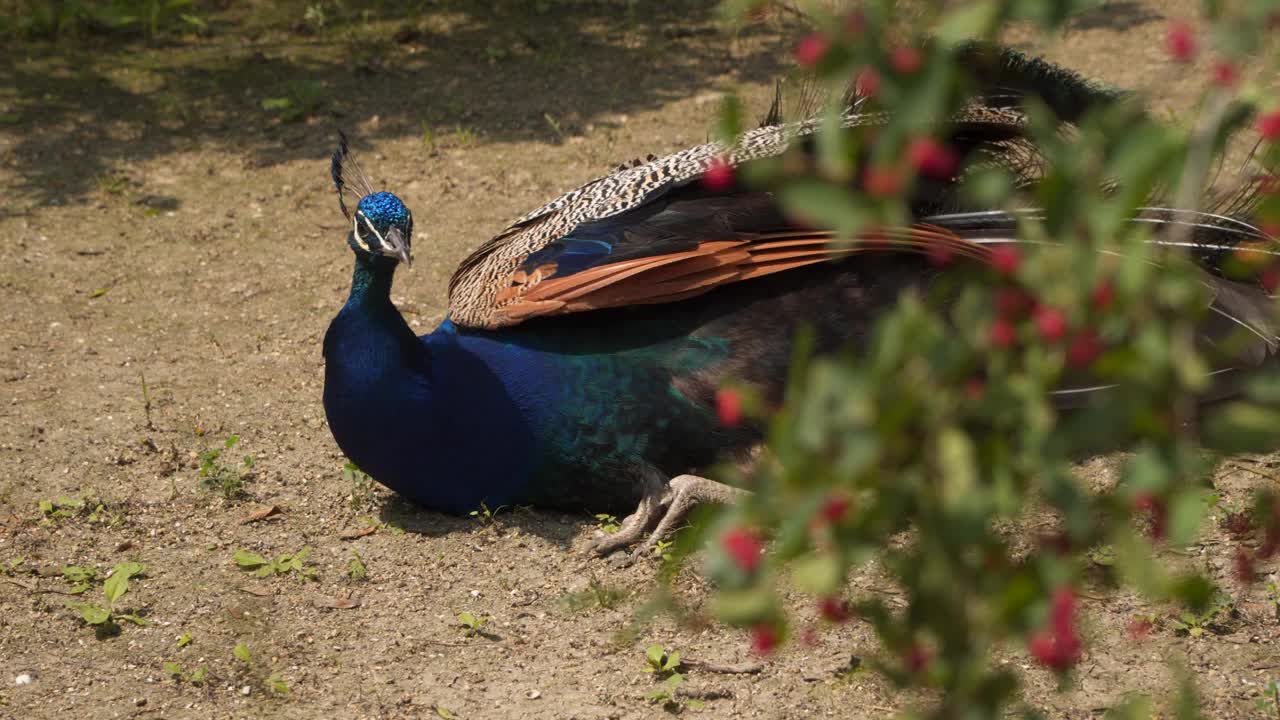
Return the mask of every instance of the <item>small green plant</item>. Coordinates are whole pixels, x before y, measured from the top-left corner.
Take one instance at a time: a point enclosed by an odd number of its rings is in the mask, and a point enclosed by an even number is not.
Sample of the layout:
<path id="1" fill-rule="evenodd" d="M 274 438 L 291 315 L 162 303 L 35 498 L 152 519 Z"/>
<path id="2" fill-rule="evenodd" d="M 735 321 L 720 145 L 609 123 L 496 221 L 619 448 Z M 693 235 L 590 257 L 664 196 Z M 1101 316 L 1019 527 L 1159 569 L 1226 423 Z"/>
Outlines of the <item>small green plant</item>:
<path id="1" fill-rule="evenodd" d="M 110 195 L 122 195 L 127 188 L 129 181 L 127 175 L 119 172 L 107 172 L 98 176 L 96 180 L 99 190 Z"/>
<path id="2" fill-rule="evenodd" d="M 563 597 L 562 602 L 569 611 L 576 612 L 594 608 L 611 609 L 617 606 L 620 601 L 626 598 L 627 590 L 610 586 L 600 581 L 597 577 L 593 576 L 585 590 L 568 594 Z"/>
<path id="3" fill-rule="evenodd" d="M 1220 634 L 1227 631 L 1227 624 L 1237 613 L 1234 603 L 1224 596 L 1219 596 L 1202 612 L 1184 611 L 1178 617 L 1170 620 L 1170 624 L 1178 634 L 1184 634 L 1193 638 L 1198 638 L 1209 632 Z"/>
<path id="4" fill-rule="evenodd" d="M 0 565 L 0 574 L 7 576 L 15 575 L 18 570 L 26 561 L 25 557 L 21 557 L 21 556 L 10 560 Z"/>
<path id="5" fill-rule="evenodd" d="M 652 703 L 662 703 L 667 710 L 678 711 L 683 704 L 676 693 L 684 680 L 681 670 L 681 655 L 677 650 L 668 651 L 658 644 L 652 644 L 645 649 L 645 672 L 650 673 L 663 682 L 644 697 Z M 691 705 L 696 701 L 689 701 Z"/>
<path id="6" fill-rule="evenodd" d="M 356 511 L 364 511 L 376 506 L 376 496 L 374 490 L 374 483 L 371 477 L 362 471 L 353 463 L 349 461 L 344 464 L 342 472 L 343 479 L 352 487 L 349 497 L 349 506 Z"/>
<path id="7" fill-rule="evenodd" d="M 359 581 L 367 579 L 367 569 L 360 554 L 354 550 L 350 550 L 352 556 L 349 560 L 347 566 L 347 575 L 353 580 Z"/>
<path id="8" fill-rule="evenodd" d="M 192 636 L 188 633 L 184 633 L 176 640 L 177 647 L 182 648 L 190 644 L 193 640 Z"/>
<path id="9" fill-rule="evenodd" d="M 470 512 L 469 516 L 475 519 L 485 526 L 490 525 L 494 520 L 497 514 L 506 508 L 506 506 L 500 506 L 491 510 L 484 501 L 481 501 L 479 509 Z"/>
<path id="10" fill-rule="evenodd" d="M 40 500 L 37 504 L 43 516 L 42 522 L 48 523 L 77 518 L 83 518 L 89 522 L 114 528 L 123 524 L 125 520 L 125 510 L 118 506 L 111 506 L 88 495 L 75 498 L 63 495 L 50 500 Z"/>
<path id="11" fill-rule="evenodd" d="M 1267 582 L 1266 589 L 1270 601 L 1272 605 L 1272 609 L 1277 622 L 1280 622 L 1280 588 L 1275 581 Z"/>
<path id="12" fill-rule="evenodd" d="M 1267 684 L 1264 689 L 1263 694 L 1255 703 L 1255 708 L 1262 714 L 1273 717 L 1280 720 L 1280 680 L 1272 679 Z"/>
<path id="13" fill-rule="evenodd" d="M 426 120 L 420 122 L 422 144 L 427 148 L 428 152 L 434 154 L 437 150 L 437 141 L 435 131 Z"/>
<path id="14" fill-rule="evenodd" d="M 97 571 L 95 569 L 78 566 L 64 566 L 61 571 L 64 577 L 73 586 L 67 591 L 71 594 L 81 594 L 85 592 L 98 582 L 99 578 Z"/>
<path id="15" fill-rule="evenodd" d="M 595 517 L 601 531 L 606 534 L 612 534 L 616 533 L 621 529 L 616 516 L 606 513 L 596 513 Z"/>
<path id="16" fill-rule="evenodd" d="M 239 467 L 227 465 L 220 461 L 224 453 L 237 445 L 240 440 L 239 435 L 231 435 L 223 442 L 223 447 L 206 450 L 198 454 L 200 479 L 199 485 L 202 489 L 219 492 L 225 500 L 232 501 L 242 499 L 248 495 L 244 487 L 253 477 L 254 459 L 252 455 L 244 455 Z"/>
<path id="17" fill-rule="evenodd" d="M 303 19 L 305 24 L 314 31 L 319 31 L 325 28 L 328 19 L 322 3 L 317 3 L 308 4 L 304 12 Z"/>
<path id="18" fill-rule="evenodd" d="M 89 603 L 76 603 L 69 606 L 79 611 L 83 621 L 95 628 L 100 637 L 119 633 L 119 621 L 123 620 L 141 626 L 148 624 L 146 620 L 134 613 L 119 612 L 116 607 L 120 599 L 128 592 L 130 579 L 141 575 L 146 568 L 141 564 L 134 562 L 123 562 L 116 565 L 109 576 L 103 584 L 103 593 L 105 600 L 105 606 Z"/>
<path id="19" fill-rule="evenodd" d="M 652 549 L 653 555 L 663 561 L 671 561 L 672 557 L 670 550 L 675 540 L 666 541 L 658 540 Z"/>
<path id="20" fill-rule="evenodd" d="M 290 83 L 286 96 L 266 98 L 261 101 L 262 109 L 275 114 L 283 121 L 289 123 L 301 121 L 315 114 L 319 109 L 321 104 L 322 88 L 318 83 L 307 81 Z"/>
<path id="21" fill-rule="evenodd" d="M 256 676 L 258 684 L 275 694 L 283 695 L 288 693 L 292 690 L 283 677 L 282 673 L 278 671 L 263 675 L 265 671 L 261 670 L 254 659 L 251 651 L 247 645 L 242 642 L 237 644 L 233 649 L 233 657 L 241 662 L 245 670 L 251 677 Z"/>
<path id="22" fill-rule="evenodd" d="M 244 570 L 253 572 L 256 577 L 264 578 L 279 574 L 296 573 L 302 582 L 313 581 L 318 581 L 318 574 L 314 567 L 306 564 L 306 558 L 310 551 L 310 547 L 305 547 L 296 552 L 280 554 L 273 559 L 268 559 L 263 556 L 253 552 L 241 549 L 236 551 L 233 555 L 233 560 L 237 566 Z"/>
<path id="23" fill-rule="evenodd" d="M 652 644 L 645 649 L 645 659 L 646 663 L 645 672 L 654 674 L 660 678 L 666 678 L 677 673 L 681 666 L 681 655 L 678 651 L 673 650 L 669 652 L 660 645 Z"/>
<path id="24" fill-rule="evenodd" d="M 455 127 L 454 138 L 456 145 L 462 148 L 469 148 L 476 144 L 478 137 L 478 133 L 473 129 L 464 127 L 459 125 Z"/>
<path id="25" fill-rule="evenodd" d="M 162 664 L 163 671 L 177 683 L 186 682 L 196 686 L 200 686 L 204 684 L 207 676 L 207 672 L 205 666 L 199 666 L 189 672 L 185 672 L 178 662 L 167 661 Z"/>
<path id="26" fill-rule="evenodd" d="M 479 616 L 467 611 L 463 611 L 456 616 L 456 620 L 463 629 L 465 637 L 470 637 L 478 634 L 485 635 L 483 628 L 491 620 L 491 616 Z"/>

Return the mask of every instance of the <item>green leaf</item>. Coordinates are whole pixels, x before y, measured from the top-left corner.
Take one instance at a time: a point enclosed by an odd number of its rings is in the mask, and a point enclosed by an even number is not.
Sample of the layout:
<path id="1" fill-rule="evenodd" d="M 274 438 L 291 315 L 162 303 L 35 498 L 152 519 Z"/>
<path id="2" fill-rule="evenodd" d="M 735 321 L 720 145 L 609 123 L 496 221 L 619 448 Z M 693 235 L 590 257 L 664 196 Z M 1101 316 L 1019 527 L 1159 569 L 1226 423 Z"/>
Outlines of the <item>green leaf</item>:
<path id="1" fill-rule="evenodd" d="M 774 610 L 774 596 L 763 588 L 731 591 L 723 591 L 713 598 L 712 604 L 713 612 L 725 622 L 735 625 L 746 625 L 764 619 Z"/>
<path id="2" fill-rule="evenodd" d="M 182 672 L 181 668 L 178 663 L 169 661 L 171 662 L 164 662 L 162 665 L 163 670 L 168 674 L 175 677 L 181 676 Z"/>
<path id="3" fill-rule="evenodd" d="M 92 625 L 100 625 L 108 622 L 111 615 L 109 610 L 90 604 L 79 604 L 78 607 L 85 622 Z"/>
<path id="4" fill-rule="evenodd" d="M 183 633 L 177 640 L 177 646 L 180 648 L 184 647 L 190 644 L 193 640 L 192 636 L 188 633 Z"/>
<path id="5" fill-rule="evenodd" d="M 114 605 L 118 599 L 128 592 L 129 584 L 129 577 L 128 573 L 120 572 L 115 572 L 104 582 L 103 589 L 104 595 L 110 605 Z"/>
<path id="6" fill-rule="evenodd" d="M 936 33 L 936 38 L 944 45 L 955 45 L 966 40 L 989 35 L 998 19 L 1000 10 L 999 3 L 989 0 L 979 0 L 961 6 L 947 15 L 942 21 Z"/>
<path id="7" fill-rule="evenodd" d="M 127 613 L 117 614 L 114 616 L 120 620 L 124 620 L 132 623 L 138 626 L 146 626 L 150 624 L 147 620 L 135 614 Z"/>
<path id="8" fill-rule="evenodd" d="M 1207 445 L 1219 451 L 1235 453 L 1252 452 L 1265 452 L 1276 449 L 1280 442 L 1280 410 L 1265 407 L 1245 402 L 1232 402 L 1209 414 L 1204 427 L 1204 433 Z"/>
<path id="9" fill-rule="evenodd" d="M 454 720 L 457 716 L 452 712 L 442 706 L 437 705 L 435 708 L 437 715 L 445 720 Z"/>
<path id="10" fill-rule="evenodd" d="M 290 692 L 290 688 L 283 678 L 282 673 L 276 672 L 268 676 L 267 680 L 267 684 L 270 690 L 278 694 L 285 694 Z"/>
<path id="11" fill-rule="evenodd" d="M 240 567 L 246 569 L 258 568 L 265 565 L 268 565 L 268 561 L 261 555 L 245 550 L 237 550 L 233 555 L 234 562 Z"/>
<path id="12" fill-rule="evenodd" d="M 967 434 L 953 427 L 943 428 L 938 437 L 938 462 L 943 484 L 942 490 L 944 501 L 952 507 L 970 503 L 973 499 L 973 493 L 976 483 L 975 451 Z"/>
<path id="13" fill-rule="evenodd" d="M 238 643 L 233 649 L 233 656 L 246 665 L 250 664 L 252 657 L 249 648 L 243 643 Z"/>
<path id="14" fill-rule="evenodd" d="M 127 578 L 132 578 L 140 575 L 144 572 L 145 568 L 143 564 L 135 562 L 123 562 L 117 564 L 113 569 L 112 574 L 123 574 Z"/>
<path id="15" fill-rule="evenodd" d="M 203 684 L 207 673 L 206 667 L 202 666 L 191 672 L 187 679 L 190 682 L 197 685 Z"/>
<path id="16" fill-rule="evenodd" d="M 654 644 L 646 647 L 645 654 L 648 665 L 650 666 L 647 671 L 652 672 L 662 667 L 662 660 L 665 654 L 664 650 L 661 645 Z"/>
<path id="17" fill-rule="evenodd" d="M 828 551 L 819 551 L 803 556 L 795 561 L 792 577 L 793 582 L 800 591 L 812 595 L 824 596 L 832 593 L 839 588 L 844 578 L 844 568 L 836 553 Z"/>

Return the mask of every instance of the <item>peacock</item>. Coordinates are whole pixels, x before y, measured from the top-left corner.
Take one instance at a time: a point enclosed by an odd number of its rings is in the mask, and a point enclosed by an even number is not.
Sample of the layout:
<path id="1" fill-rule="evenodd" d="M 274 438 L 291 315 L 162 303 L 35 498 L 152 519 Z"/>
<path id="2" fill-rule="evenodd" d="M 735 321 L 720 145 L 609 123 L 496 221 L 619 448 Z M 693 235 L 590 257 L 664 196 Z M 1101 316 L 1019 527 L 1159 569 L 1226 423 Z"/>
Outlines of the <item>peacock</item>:
<path id="1" fill-rule="evenodd" d="M 917 190 L 909 200 L 912 223 L 879 231 L 876 244 L 835 245 L 832 232 L 807 226 L 784 213 L 773 193 L 749 187 L 734 173 L 716 184 L 704 181 L 708 169 L 743 166 L 811 145 L 819 120 L 781 123 L 777 100 L 766 119 L 731 148 L 712 143 L 623 165 L 524 215 L 463 260 L 449 282 L 447 318 L 431 333 L 417 337 L 389 299 L 395 270 L 412 259 L 413 215 L 399 197 L 371 186 L 342 134 L 330 167 L 355 259 L 350 295 L 326 332 L 324 406 L 333 437 L 348 458 L 384 485 L 423 507 L 454 514 L 514 503 L 576 511 L 631 511 L 618 531 L 593 546 L 601 554 L 665 536 L 697 502 L 731 502 L 743 492 L 698 474 L 726 457 L 749 464 L 763 443 L 762 427 L 751 422 L 724 424 L 716 416 L 716 392 L 727 378 L 749 383 L 774 400 L 781 396 L 797 327 L 808 326 L 818 353 L 865 346 L 875 320 L 905 292 L 926 292 L 958 269 L 929 262 L 928 253 L 942 247 L 972 262 L 986 262 L 995 246 L 1018 242 L 1016 214 L 965 205 L 963 171 Z M 1067 70 L 1005 50 L 982 50 L 981 93 L 949 121 L 945 140 L 970 164 L 999 163 L 1033 183 L 1037 156 L 1025 136 L 1020 100 L 1034 94 L 1070 123 L 1090 106 L 1124 100 L 1124 93 L 1096 85 Z M 1198 338 L 1208 345 L 1243 325 L 1251 338 L 1214 371 L 1256 367 L 1275 357 L 1278 340 L 1267 291 L 1258 285 L 1229 279 L 1217 270 L 1212 251 L 1270 239 L 1235 214 L 1148 212 L 1138 219 L 1153 224 L 1155 243 L 1168 228 L 1189 225 L 1192 242 L 1204 248 L 1203 281 L 1215 289 L 1211 317 Z M 843 119 L 846 126 L 884 122 L 854 94 Z M 1063 388 L 1063 405 L 1081 402 L 1085 388 Z"/>

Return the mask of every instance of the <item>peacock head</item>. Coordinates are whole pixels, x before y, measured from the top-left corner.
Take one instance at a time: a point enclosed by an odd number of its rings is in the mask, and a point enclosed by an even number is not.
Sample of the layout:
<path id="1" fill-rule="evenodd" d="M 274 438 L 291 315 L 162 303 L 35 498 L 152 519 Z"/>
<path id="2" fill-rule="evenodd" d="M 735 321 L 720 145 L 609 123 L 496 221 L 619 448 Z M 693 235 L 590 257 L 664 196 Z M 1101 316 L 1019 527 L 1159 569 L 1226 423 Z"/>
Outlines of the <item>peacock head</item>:
<path id="1" fill-rule="evenodd" d="M 411 245 L 413 226 L 413 216 L 400 198 L 391 192 L 373 190 L 349 149 L 345 135 L 339 131 L 339 144 L 332 157 L 331 173 L 338 193 L 340 209 L 353 224 L 347 242 L 358 255 L 390 257 L 407 264 L 412 264 Z M 344 199 L 347 192 L 359 198 L 354 213 L 350 212 Z M 347 173 L 350 178 L 350 188 Z"/>

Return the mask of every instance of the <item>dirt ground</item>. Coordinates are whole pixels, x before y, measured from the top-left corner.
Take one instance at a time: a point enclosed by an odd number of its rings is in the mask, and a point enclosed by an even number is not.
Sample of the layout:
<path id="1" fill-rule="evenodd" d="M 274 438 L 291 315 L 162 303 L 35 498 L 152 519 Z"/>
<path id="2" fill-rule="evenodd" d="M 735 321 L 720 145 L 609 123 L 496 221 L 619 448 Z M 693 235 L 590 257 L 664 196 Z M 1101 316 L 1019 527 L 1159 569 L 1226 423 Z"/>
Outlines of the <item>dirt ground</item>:
<path id="1" fill-rule="evenodd" d="M 310 31 L 300 4 L 269 17 L 256 4 L 210 17 L 211 35 L 147 45 L 95 39 L 0 48 L 0 513 L 0 717 L 260 718 L 639 718 L 664 712 L 644 698 L 656 685 L 645 669 L 644 647 L 657 642 L 691 660 L 723 666 L 753 663 L 745 633 L 714 625 L 689 629 L 664 618 L 631 637 L 619 634 L 649 593 L 658 565 L 647 561 L 623 568 L 585 554 L 596 519 L 526 510 L 499 513 L 492 522 L 427 513 L 346 477 L 321 407 L 323 332 L 348 292 L 351 259 L 327 170 L 336 126 L 345 127 L 376 184 L 399 193 L 418 217 L 415 266 L 399 274 L 393 296 L 414 327 L 426 333 L 443 317 L 446 278 L 467 251 L 531 207 L 633 156 L 682 148 L 707 137 L 720 92 L 739 88 L 761 113 L 774 76 L 785 71 L 793 30 L 782 17 L 726 37 L 706 3 L 499 3 L 494 10 L 445 1 L 408 18 L 383 14 Z M 1192 671 L 1209 717 L 1264 717 L 1254 704 L 1280 669 L 1275 563 L 1247 590 L 1231 580 L 1234 543 L 1214 522 L 1179 561 L 1207 568 L 1235 602 L 1201 635 L 1179 634 L 1168 620 L 1177 611 L 1098 585 L 1084 595 L 1087 651 L 1074 688 L 1063 694 L 1015 648 L 1003 660 L 1026 670 L 1027 698 L 1053 717 L 1094 717 L 1133 690 L 1168 696 L 1174 662 Z M 854 622 L 784 649 L 750 674 L 691 668 L 683 688 L 703 700 L 679 711 L 698 717 L 882 717 L 916 700 L 849 662 L 877 653 L 870 627 Z M 1193 14 L 1195 2 L 1111 2 L 1049 47 L 1027 46 L 1100 79 L 1149 91 L 1155 107 L 1189 109 L 1202 69 L 1169 68 L 1161 39 L 1167 17 Z M 100 640 L 68 603 L 103 601 L 100 584 L 73 596 L 65 565 L 106 571 L 126 560 L 146 565 L 116 606 L 149 622 Z M 232 562 L 238 549 L 273 557 L 305 548 L 317 579 L 304 583 L 296 571 L 260 579 Z M 1276 469 L 1265 459 L 1238 463 L 1217 480 L 1223 508 L 1237 506 Z M 235 434 L 240 442 L 213 462 L 233 482 L 247 472 L 246 499 L 230 501 L 201 485 L 201 456 Z M 694 606 L 706 599 L 706 586 L 686 572 L 679 589 Z M 455 621 L 463 610 L 492 619 L 471 637 Z M 1125 628 L 1150 613 L 1159 621 L 1146 638 L 1132 638 Z M 871 573 L 854 581 L 859 590 L 895 594 Z M 1082 471 L 1101 479 L 1110 463 L 1098 459 Z M 251 512 L 272 505 L 279 513 L 247 524 Z M 796 617 L 813 621 L 814 610 L 796 597 Z M 348 576 L 358 553 L 368 577 Z"/>

